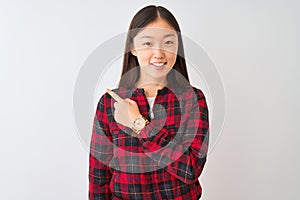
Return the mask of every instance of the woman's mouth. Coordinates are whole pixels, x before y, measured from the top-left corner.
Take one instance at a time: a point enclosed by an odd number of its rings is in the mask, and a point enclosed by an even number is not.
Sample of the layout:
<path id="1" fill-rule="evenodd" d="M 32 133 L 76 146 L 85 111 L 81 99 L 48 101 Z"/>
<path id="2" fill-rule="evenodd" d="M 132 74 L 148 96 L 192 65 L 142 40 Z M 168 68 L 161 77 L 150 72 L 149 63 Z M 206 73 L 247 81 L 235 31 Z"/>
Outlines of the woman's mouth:
<path id="1" fill-rule="evenodd" d="M 156 68 L 154 69 L 160 70 L 164 68 L 167 62 L 155 62 L 150 64 Z"/>

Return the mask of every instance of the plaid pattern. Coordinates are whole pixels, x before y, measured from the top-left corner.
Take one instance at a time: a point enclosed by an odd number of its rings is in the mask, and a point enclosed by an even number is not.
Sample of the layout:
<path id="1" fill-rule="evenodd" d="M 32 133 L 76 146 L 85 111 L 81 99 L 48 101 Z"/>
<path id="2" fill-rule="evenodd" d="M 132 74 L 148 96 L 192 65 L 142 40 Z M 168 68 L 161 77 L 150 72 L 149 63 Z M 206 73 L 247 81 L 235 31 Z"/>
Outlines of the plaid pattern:
<path id="1" fill-rule="evenodd" d="M 136 101 L 139 107 L 141 114 L 147 118 L 150 122 L 135 138 L 131 129 L 116 122 L 113 117 L 115 100 L 107 93 L 102 96 L 98 103 L 94 119 L 92 135 L 90 147 L 89 166 L 89 200 L 111 199 L 146 200 L 175 199 L 179 200 L 183 199 L 188 200 L 193 200 L 200 199 L 202 192 L 202 188 L 198 179 L 206 162 L 209 138 L 209 124 L 208 109 L 205 97 L 202 91 L 194 87 L 184 92 L 180 95 L 176 94 L 165 86 L 163 89 L 158 90 L 153 109 L 154 119 L 151 119 L 149 115 L 149 104 L 144 93 L 144 88 L 120 88 L 112 90 L 123 98 L 129 98 Z"/>

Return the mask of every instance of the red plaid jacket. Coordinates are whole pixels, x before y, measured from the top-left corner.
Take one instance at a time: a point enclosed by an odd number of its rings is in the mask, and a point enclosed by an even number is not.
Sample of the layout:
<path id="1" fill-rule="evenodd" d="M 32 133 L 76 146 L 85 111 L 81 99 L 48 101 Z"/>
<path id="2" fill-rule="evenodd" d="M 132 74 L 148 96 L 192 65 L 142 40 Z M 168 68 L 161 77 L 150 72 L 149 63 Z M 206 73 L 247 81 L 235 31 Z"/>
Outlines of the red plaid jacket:
<path id="1" fill-rule="evenodd" d="M 163 89 L 158 90 L 153 107 L 154 119 L 150 118 L 149 111 L 150 107 L 144 92 L 144 88 L 123 88 L 113 89 L 113 91 L 123 98 L 129 98 L 137 102 L 140 111 L 150 122 L 135 138 L 131 129 L 116 122 L 113 117 L 115 100 L 107 93 L 102 96 L 98 103 L 94 119 L 92 135 L 90 146 L 89 167 L 89 200 L 96 200 L 102 199 L 149 200 L 172 199 L 181 200 L 193 200 L 200 199 L 202 192 L 202 188 L 198 179 L 206 162 L 209 138 L 209 122 L 208 109 L 205 97 L 202 91 L 194 87 L 185 91 L 180 94 L 176 94 L 165 86 Z"/>

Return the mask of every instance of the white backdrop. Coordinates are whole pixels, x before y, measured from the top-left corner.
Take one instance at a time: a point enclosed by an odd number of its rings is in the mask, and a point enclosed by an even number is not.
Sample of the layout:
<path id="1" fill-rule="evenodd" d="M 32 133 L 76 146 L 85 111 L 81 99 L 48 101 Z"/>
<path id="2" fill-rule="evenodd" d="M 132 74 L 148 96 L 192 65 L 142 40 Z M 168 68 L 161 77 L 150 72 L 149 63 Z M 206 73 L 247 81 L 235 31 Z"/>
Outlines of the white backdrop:
<path id="1" fill-rule="evenodd" d="M 71 199 L 76 200 L 87 199 L 88 189 L 88 153 L 83 147 L 75 127 L 73 116 L 73 95 L 75 82 L 82 65 L 91 52 L 103 42 L 115 35 L 126 31 L 133 16 L 140 8 L 150 4 L 162 5 L 169 9 L 178 20 L 183 33 L 191 38 L 204 48 L 216 66 L 223 80 L 226 96 L 226 113 L 222 135 L 217 145 L 209 155 L 207 163 L 200 179 L 203 189 L 203 199 L 208 200 L 230 199 L 235 200 L 296 199 L 299 182 L 299 146 L 299 105 L 300 95 L 297 87 L 300 69 L 299 54 L 299 2 L 290 0 L 240 1 L 236 0 L 224 1 L 142 1 L 66 1 L 6 1 L 0 0 L 0 75 L 1 101 L 0 108 L 1 132 L 0 199 L 53 200 Z M 99 96 L 105 91 L 99 88 Z M 114 72 L 120 73 L 121 67 Z M 111 82 L 115 83 L 119 76 Z"/>

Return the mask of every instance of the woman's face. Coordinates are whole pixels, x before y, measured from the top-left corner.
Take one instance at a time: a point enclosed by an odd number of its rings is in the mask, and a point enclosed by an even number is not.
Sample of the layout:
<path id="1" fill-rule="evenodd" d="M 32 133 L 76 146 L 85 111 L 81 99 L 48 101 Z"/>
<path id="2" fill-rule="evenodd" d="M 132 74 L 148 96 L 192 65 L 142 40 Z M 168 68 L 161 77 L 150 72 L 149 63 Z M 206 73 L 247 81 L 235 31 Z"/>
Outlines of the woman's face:
<path id="1" fill-rule="evenodd" d="M 178 46 L 178 37 L 176 32 L 172 26 L 166 21 L 160 18 L 155 21 L 149 24 L 144 28 L 134 37 L 133 42 L 131 53 L 136 56 L 140 66 L 141 72 L 140 81 L 157 82 L 161 82 L 166 80 L 167 75 L 174 65 L 176 61 Z"/>

